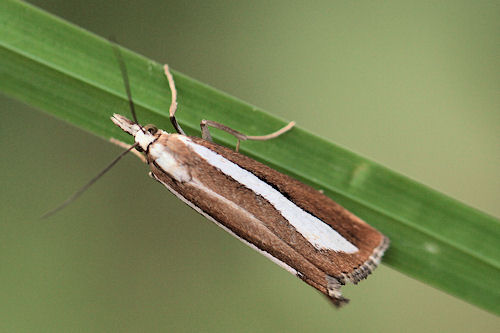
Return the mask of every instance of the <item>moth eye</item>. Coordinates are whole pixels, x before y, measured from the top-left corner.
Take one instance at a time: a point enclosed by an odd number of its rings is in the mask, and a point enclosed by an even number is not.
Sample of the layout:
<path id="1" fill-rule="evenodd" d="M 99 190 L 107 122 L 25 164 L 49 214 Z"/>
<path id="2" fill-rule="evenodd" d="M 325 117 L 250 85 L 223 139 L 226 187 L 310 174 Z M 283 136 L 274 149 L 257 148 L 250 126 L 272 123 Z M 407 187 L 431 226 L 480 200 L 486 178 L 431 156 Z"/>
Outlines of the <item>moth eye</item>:
<path id="1" fill-rule="evenodd" d="M 148 125 L 147 125 L 143 128 L 151 134 L 154 135 L 158 130 L 156 126 L 150 124 Z"/>
<path id="2" fill-rule="evenodd" d="M 138 145 L 138 146 L 135 147 L 136 150 L 140 152 L 144 152 L 144 151 L 142 147 Z"/>

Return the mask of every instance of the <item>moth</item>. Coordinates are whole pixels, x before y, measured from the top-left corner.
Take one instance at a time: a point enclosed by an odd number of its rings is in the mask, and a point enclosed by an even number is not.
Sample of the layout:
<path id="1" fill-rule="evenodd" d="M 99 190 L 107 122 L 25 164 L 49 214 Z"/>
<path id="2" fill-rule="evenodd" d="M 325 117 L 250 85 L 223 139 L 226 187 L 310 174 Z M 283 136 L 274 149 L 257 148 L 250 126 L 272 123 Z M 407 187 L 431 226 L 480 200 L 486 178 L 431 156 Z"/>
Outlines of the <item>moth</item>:
<path id="1" fill-rule="evenodd" d="M 175 83 L 167 65 L 163 68 L 171 90 L 170 119 L 177 133 L 168 133 L 151 125 L 143 126 L 118 114 L 113 114 L 112 121 L 124 131 L 134 137 L 135 144 L 128 149 L 134 148 L 142 154 L 144 161 L 149 165 L 151 177 L 196 211 L 252 248 L 256 250 L 328 297 L 334 305 L 341 306 L 349 301 L 341 295 L 341 286 L 348 282 L 356 283 L 365 278 L 376 268 L 389 244 L 388 238 L 319 191 L 238 152 L 240 139 L 266 140 L 275 138 L 292 128 L 293 122 L 286 127 L 270 135 L 255 137 L 245 135 L 216 122 L 205 120 L 201 122 L 202 138 L 187 136 L 175 119 L 177 105 Z M 218 128 L 230 133 L 239 140 L 235 151 L 212 142 L 208 126 Z M 127 93 L 131 102 L 130 87 L 125 79 Z M 122 74 L 127 75 L 122 63 Z M 132 106 L 132 112 L 135 120 L 135 113 Z"/>

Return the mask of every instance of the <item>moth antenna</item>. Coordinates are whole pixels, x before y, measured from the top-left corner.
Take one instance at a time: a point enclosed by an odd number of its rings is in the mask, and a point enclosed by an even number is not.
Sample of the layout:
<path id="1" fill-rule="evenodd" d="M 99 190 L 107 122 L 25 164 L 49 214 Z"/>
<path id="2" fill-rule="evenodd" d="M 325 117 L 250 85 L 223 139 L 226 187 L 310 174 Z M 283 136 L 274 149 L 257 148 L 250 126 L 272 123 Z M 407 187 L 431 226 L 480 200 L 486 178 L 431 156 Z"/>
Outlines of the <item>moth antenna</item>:
<path id="1" fill-rule="evenodd" d="M 132 97 L 130 86 L 129 79 L 127 71 L 123 57 L 118 45 L 114 40 L 115 39 L 110 39 L 111 45 L 112 43 L 114 53 L 119 65 L 122 77 L 126 92 L 129 104 L 130 109 L 134 122 L 139 125 L 139 123 L 136 115 L 135 106 L 133 102 Z M 140 125 L 141 130 L 144 132 L 144 129 Z"/>
<path id="2" fill-rule="evenodd" d="M 50 211 L 41 216 L 41 220 L 47 218 L 53 215 L 65 207 L 73 202 L 78 198 L 91 186 L 100 178 L 114 166 L 119 160 L 133 149 L 137 147 L 138 143 L 133 144 L 135 145 L 130 146 L 127 150 L 123 152 L 117 157 L 107 166 L 102 170 L 86 184 L 71 196 L 58 206 Z"/>

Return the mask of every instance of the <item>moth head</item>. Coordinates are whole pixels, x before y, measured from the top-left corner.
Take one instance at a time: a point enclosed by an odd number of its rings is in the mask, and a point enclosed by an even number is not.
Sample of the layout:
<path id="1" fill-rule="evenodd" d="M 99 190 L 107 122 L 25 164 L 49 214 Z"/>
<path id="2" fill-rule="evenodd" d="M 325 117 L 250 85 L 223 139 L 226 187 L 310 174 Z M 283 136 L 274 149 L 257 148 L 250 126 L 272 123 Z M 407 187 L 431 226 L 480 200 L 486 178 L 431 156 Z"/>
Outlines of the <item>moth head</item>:
<path id="1" fill-rule="evenodd" d="M 125 132 L 133 136 L 138 144 L 136 148 L 140 151 L 145 151 L 150 144 L 155 141 L 159 133 L 158 129 L 153 125 L 148 125 L 142 128 L 141 126 L 135 123 L 123 116 L 118 114 L 114 114 L 111 118 L 112 121 Z"/>
<path id="2" fill-rule="evenodd" d="M 147 126 L 142 129 L 144 130 L 140 130 L 136 132 L 134 136 L 135 138 L 135 142 L 138 143 L 137 147 L 135 148 L 139 151 L 146 151 L 149 145 L 154 142 L 157 138 L 159 133 L 158 129 L 152 125 L 147 125 Z"/>
<path id="3" fill-rule="evenodd" d="M 141 152 L 146 151 L 148 146 L 153 142 L 156 140 L 157 136 L 158 130 L 156 126 L 149 124 L 144 127 L 143 128 L 144 131 L 138 131 L 135 135 L 135 142 L 140 144 L 135 149 Z"/>

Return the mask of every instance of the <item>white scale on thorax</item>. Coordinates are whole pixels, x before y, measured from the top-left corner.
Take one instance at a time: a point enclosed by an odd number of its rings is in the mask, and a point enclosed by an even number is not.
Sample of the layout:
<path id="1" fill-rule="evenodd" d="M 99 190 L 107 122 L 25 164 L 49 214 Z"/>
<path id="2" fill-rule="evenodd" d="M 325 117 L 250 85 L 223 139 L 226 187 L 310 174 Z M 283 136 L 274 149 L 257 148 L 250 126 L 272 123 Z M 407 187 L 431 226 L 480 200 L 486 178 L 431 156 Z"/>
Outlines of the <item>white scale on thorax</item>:
<path id="1" fill-rule="evenodd" d="M 330 250 L 347 253 L 354 253 L 358 251 L 358 248 L 347 240 L 330 226 L 302 209 L 289 200 L 274 188 L 251 173 L 213 151 L 205 147 L 195 143 L 187 137 L 180 135 L 176 137 L 185 144 L 193 151 L 213 166 L 242 185 L 264 198 L 279 211 L 286 220 L 307 240 L 318 250 Z M 184 166 L 180 165 L 166 147 L 157 143 L 153 143 L 150 148 L 150 153 L 161 168 L 166 171 L 179 181 L 190 181 L 189 174 Z"/>

